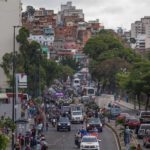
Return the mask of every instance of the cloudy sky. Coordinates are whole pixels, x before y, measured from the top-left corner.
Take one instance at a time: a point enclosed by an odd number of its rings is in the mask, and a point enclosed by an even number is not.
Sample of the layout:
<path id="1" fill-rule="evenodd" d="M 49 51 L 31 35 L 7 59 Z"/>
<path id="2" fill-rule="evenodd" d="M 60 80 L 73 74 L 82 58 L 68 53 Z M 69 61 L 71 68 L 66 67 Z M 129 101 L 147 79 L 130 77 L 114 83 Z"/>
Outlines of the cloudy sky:
<path id="1" fill-rule="evenodd" d="M 60 9 L 60 5 L 63 4 L 64 4 L 68 1 L 72 1 L 73 5 L 74 5 L 78 8 L 83 9 L 83 11 L 85 15 L 85 19 L 86 21 L 90 20 L 99 19 L 102 24 L 107 28 L 110 28 L 117 29 L 117 27 L 122 27 L 127 30 L 130 29 L 131 23 L 132 23 L 137 20 L 139 20 L 144 16 L 149 16 L 150 14 L 150 0 L 22 0 L 23 5 L 23 9 L 25 9 L 27 5 L 31 5 L 36 8 L 43 7 L 47 8 L 48 9 L 54 9 L 56 14 Z"/>

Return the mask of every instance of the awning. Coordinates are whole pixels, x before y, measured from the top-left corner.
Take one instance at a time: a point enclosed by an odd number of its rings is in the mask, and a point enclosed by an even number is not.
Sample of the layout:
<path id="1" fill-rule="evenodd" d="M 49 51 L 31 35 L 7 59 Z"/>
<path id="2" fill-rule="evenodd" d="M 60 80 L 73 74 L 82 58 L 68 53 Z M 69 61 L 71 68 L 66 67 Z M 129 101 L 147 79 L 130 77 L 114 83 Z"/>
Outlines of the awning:
<path id="1" fill-rule="evenodd" d="M 0 93 L 0 99 L 8 99 L 8 97 L 6 93 Z"/>

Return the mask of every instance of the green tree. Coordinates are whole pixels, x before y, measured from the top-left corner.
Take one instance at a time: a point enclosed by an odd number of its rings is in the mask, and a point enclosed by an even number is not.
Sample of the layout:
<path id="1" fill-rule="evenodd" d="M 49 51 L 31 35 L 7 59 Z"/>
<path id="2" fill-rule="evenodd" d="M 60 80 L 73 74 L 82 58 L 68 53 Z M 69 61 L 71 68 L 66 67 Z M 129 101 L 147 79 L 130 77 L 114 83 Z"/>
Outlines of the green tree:
<path id="1" fill-rule="evenodd" d="M 35 97 L 39 96 L 45 85 L 49 86 L 54 79 L 58 77 L 60 77 L 61 72 L 60 74 L 59 63 L 58 65 L 55 61 L 49 60 L 47 60 L 45 53 L 42 53 L 40 44 L 35 41 L 29 42 L 28 39 L 29 35 L 29 31 L 26 28 L 22 27 L 19 31 L 17 38 L 16 38 L 20 45 L 19 49 L 19 53 L 18 51 L 15 56 L 16 66 L 16 72 L 21 73 L 26 73 L 28 77 L 28 91 L 27 91 L 31 96 Z M 10 86 L 12 86 L 12 63 L 13 57 L 12 53 L 8 53 L 3 56 L 3 61 L 1 65 L 6 75 L 7 75 Z"/>
<path id="2" fill-rule="evenodd" d="M 61 70 L 61 77 L 65 82 L 67 80 L 68 76 L 72 76 L 73 75 L 75 71 L 70 67 L 66 65 L 64 66 L 60 66 Z"/>
<path id="3" fill-rule="evenodd" d="M 141 59 L 141 57 L 137 54 L 134 53 L 131 49 L 126 47 L 124 41 L 121 40 L 120 37 L 116 36 L 118 35 L 112 31 L 108 30 L 103 30 L 95 37 L 94 37 L 88 41 L 84 48 L 84 52 L 89 56 L 90 60 L 90 64 L 89 68 L 93 78 L 100 82 L 104 91 L 106 90 L 112 92 L 116 92 L 118 84 L 116 80 L 117 73 L 121 71 L 122 69 L 126 69 L 126 72 L 128 72 L 135 61 L 140 61 Z"/>
<path id="4" fill-rule="evenodd" d="M 73 69 L 73 70 L 77 71 L 79 66 L 79 65 L 75 60 L 75 59 L 67 57 L 65 58 L 64 58 L 60 61 L 60 65 L 61 64 L 65 66 L 66 65 Z"/>
<path id="5" fill-rule="evenodd" d="M 8 136 L 4 135 L 0 133 L 0 149 L 2 150 L 6 150 L 9 143 L 9 139 Z"/>

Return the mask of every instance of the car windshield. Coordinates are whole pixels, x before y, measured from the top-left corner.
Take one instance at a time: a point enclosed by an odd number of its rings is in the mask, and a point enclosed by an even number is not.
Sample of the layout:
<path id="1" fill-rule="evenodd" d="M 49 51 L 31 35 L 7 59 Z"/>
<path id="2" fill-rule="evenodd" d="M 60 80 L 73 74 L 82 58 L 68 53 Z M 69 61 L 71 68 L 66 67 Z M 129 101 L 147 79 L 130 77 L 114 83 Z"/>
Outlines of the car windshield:
<path id="1" fill-rule="evenodd" d="M 87 96 L 81 98 L 84 100 L 89 100 L 89 97 Z"/>
<path id="2" fill-rule="evenodd" d="M 94 94 L 94 89 L 88 89 L 88 94 Z"/>
<path id="3" fill-rule="evenodd" d="M 59 122 L 69 122 L 69 119 L 66 117 L 61 117 L 59 120 Z"/>
<path id="4" fill-rule="evenodd" d="M 141 126 L 141 129 L 150 129 L 150 125 L 143 125 L 145 126 Z"/>
<path id="5" fill-rule="evenodd" d="M 83 113 L 79 111 L 71 113 L 74 115 L 81 115 Z"/>
<path id="6" fill-rule="evenodd" d="M 75 80 L 74 83 L 79 83 L 79 80 Z"/>
<path id="7" fill-rule="evenodd" d="M 83 137 L 82 140 L 82 142 L 97 142 L 97 141 L 96 137 Z"/>
<path id="8" fill-rule="evenodd" d="M 94 123 L 99 124 L 100 122 L 99 118 L 91 118 L 89 121 L 89 123 Z"/>
<path id="9" fill-rule="evenodd" d="M 142 112 L 141 115 L 144 116 L 148 116 L 146 115 L 150 116 L 150 112 Z"/>
<path id="10" fill-rule="evenodd" d="M 132 118 L 128 120 L 131 122 L 138 122 L 138 119 L 134 118 L 136 119 L 132 119 Z"/>
<path id="11" fill-rule="evenodd" d="M 126 113 L 121 113 L 120 116 L 125 116 L 125 117 L 130 115 Z"/>

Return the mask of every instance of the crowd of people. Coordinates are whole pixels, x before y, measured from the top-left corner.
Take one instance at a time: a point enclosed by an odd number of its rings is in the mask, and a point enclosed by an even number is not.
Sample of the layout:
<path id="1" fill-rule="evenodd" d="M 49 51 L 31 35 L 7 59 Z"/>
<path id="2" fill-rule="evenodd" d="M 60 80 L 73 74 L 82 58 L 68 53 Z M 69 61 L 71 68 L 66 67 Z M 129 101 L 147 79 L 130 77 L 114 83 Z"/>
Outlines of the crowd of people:
<path id="1" fill-rule="evenodd" d="M 38 105 L 33 102 L 35 101 L 30 101 L 27 103 L 22 103 L 22 107 L 23 111 L 21 112 L 24 112 L 22 117 L 26 117 L 30 120 L 33 120 L 31 124 L 30 123 L 30 128 L 24 133 L 18 133 L 17 138 L 16 136 L 16 141 L 14 146 L 15 150 L 34 150 L 32 149 L 39 150 L 47 150 L 48 148 L 48 144 L 44 135 L 44 131 L 48 131 L 48 121 L 47 123 L 44 119 L 45 112 L 43 108 L 43 105 Z M 27 114 L 27 116 L 24 115 Z"/>

